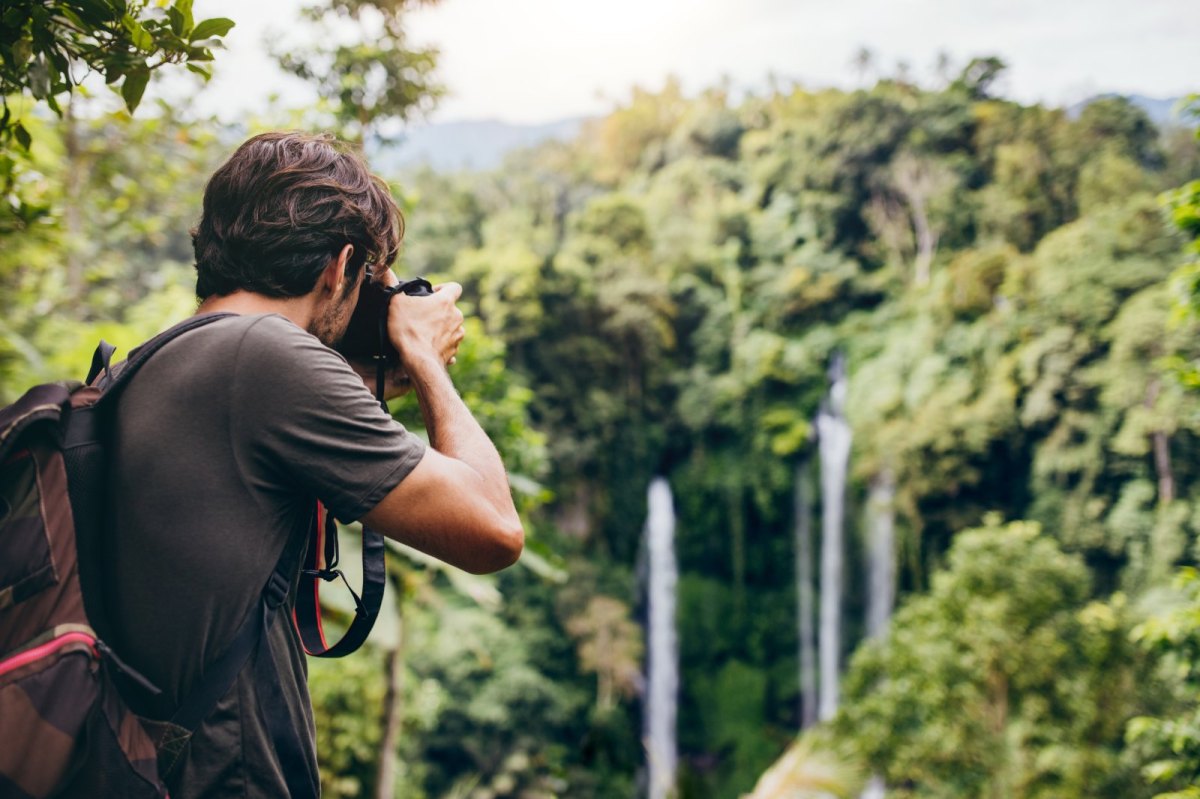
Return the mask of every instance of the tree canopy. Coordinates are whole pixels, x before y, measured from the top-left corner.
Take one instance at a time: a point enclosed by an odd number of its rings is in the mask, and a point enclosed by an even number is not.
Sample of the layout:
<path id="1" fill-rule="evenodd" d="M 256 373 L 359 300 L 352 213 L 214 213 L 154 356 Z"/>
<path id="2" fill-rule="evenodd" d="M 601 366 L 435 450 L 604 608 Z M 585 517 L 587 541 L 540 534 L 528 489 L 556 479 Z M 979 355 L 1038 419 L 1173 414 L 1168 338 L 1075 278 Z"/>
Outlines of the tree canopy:
<path id="1" fill-rule="evenodd" d="M 678 580 L 680 799 L 748 793 L 776 758 L 788 753 L 761 791 L 792 775 L 846 796 L 877 772 L 899 796 L 1148 795 L 1187 791 L 1197 772 L 1195 567 L 1200 533 L 1200 399 L 1196 385 L 1200 149 L 1191 131 L 1160 130 L 1127 98 L 1101 98 L 1075 114 L 997 95 L 1003 62 L 983 56 L 925 87 L 898 73 L 851 91 L 784 85 L 739 98 L 720 86 L 689 95 L 677 82 L 639 90 L 576 137 L 516 152 L 494 172 L 447 174 L 421 169 L 390 176 L 408 220 L 400 273 L 461 281 L 470 321 L 455 380 L 503 454 L 528 529 L 522 564 L 494 578 L 472 578 L 399 548 L 390 559 L 391 605 L 365 655 L 311 668 L 326 795 L 630 797 L 645 761 L 641 737 L 646 489 L 653 476 L 668 477 L 676 500 Z M 0 396 L 9 401 L 31 383 L 81 374 L 100 335 L 126 350 L 195 307 L 189 238 L 204 181 L 244 131 L 183 119 L 169 103 L 135 117 L 126 111 L 74 117 L 62 101 L 90 68 L 122 88 L 168 63 L 201 68 L 228 21 L 194 22 L 189 3 L 11 3 L 0 16 L 6 108 L 28 109 L 34 97 L 63 115 L 12 112 L 0 148 L 9 175 L 0 209 Z M 801 723 L 796 578 L 796 517 L 823 510 L 802 500 L 817 448 L 812 421 L 829 389 L 828 364 L 837 356 L 848 364 L 847 418 L 854 432 L 847 502 L 846 676 L 842 715 L 792 746 Z M 348 35 L 283 59 L 322 94 L 320 111 L 287 118 L 331 127 L 372 147 L 437 98 L 436 51 L 408 52 L 403 19 L 413 2 L 329 0 L 308 13 L 316 27 L 340 18 Z M 899 608 L 886 635 L 864 643 L 872 486 L 890 482 Z M 396 418 L 420 428 L 412 398 L 392 404 Z M 34 91 L 30 63 L 58 70 Z"/>

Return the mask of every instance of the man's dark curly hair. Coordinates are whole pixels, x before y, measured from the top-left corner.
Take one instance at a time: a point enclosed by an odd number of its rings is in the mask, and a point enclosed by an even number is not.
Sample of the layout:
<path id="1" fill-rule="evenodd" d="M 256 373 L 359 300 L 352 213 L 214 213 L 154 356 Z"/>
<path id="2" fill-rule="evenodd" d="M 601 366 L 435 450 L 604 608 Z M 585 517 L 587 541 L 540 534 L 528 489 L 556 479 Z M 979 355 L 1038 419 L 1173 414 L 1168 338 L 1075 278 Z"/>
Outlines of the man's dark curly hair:
<path id="1" fill-rule="evenodd" d="M 212 176 L 205 189 L 202 218 L 192 234 L 197 274 L 197 296 L 202 300 L 244 290 L 275 297 L 298 297 L 312 291 L 321 272 L 347 243 L 355 248 L 346 272 L 355 286 L 364 263 L 378 267 L 390 266 L 396 257 L 403 233 L 403 218 L 384 181 L 371 173 L 361 157 L 332 136 L 290 132 L 273 132 L 255 136 L 243 144 Z"/>

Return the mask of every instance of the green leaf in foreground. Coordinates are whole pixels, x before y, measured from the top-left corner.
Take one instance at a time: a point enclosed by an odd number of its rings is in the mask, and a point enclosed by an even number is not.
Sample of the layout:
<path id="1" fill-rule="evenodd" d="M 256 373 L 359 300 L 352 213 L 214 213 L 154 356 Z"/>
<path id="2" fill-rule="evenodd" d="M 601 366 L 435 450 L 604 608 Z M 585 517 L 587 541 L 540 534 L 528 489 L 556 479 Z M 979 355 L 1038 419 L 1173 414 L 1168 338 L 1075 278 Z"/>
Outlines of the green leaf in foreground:
<path id="1" fill-rule="evenodd" d="M 147 52 L 152 50 L 154 46 L 154 42 L 153 38 L 150 34 L 139 22 L 129 15 L 125 15 L 122 20 L 123 25 L 130 34 L 132 43 L 139 49 Z"/>
<path id="2" fill-rule="evenodd" d="M 205 39 L 210 37 L 226 35 L 235 25 L 234 21 L 227 18 L 212 18 L 201 22 L 193 29 L 188 40 L 193 41 Z"/>
<path id="3" fill-rule="evenodd" d="M 140 103 L 150 76 L 149 69 L 143 65 L 134 68 L 129 71 L 122 85 L 121 93 L 129 112 L 133 113 Z"/>
<path id="4" fill-rule="evenodd" d="M 27 151 L 30 149 L 32 140 L 30 134 L 20 122 L 17 122 L 13 128 L 15 137 L 22 148 Z"/>

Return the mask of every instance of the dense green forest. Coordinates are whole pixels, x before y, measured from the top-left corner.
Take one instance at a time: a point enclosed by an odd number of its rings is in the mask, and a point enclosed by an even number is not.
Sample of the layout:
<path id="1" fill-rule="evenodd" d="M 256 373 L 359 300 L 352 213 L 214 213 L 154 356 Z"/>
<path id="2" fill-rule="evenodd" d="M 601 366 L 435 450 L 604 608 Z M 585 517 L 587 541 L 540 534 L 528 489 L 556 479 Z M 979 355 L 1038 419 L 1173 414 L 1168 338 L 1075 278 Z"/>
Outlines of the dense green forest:
<path id="1" fill-rule="evenodd" d="M 874 774 L 898 797 L 1200 797 L 1200 513 L 1200 306 L 1200 173 L 1200 142 L 1188 127 L 1159 128 L 1125 98 L 1098 98 L 1076 113 L 996 97 L 991 89 L 1005 65 L 981 57 L 936 87 L 894 76 L 854 91 L 783 86 L 735 99 L 721 86 L 690 96 L 675 83 L 633 95 L 574 139 L 517 153 L 494 173 L 388 175 L 408 221 L 398 273 L 462 281 L 470 329 L 454 379 L 503 452 L 529 533 L 523 562 L 492 579 L 464 575 L 397 546 L 390 563 L 393 606 L 364 653 L 310 666 L 325 794 L 421 797 L 632 797 L 642 790 L 647 485 L 658 475 L 669 479 L 678 517 L 679 799 L 719 797 L 754 796 L 856 795 Z M 8 100 L 21 125 L 0 124 L 0 402 L 38 381 L 82 375 L 99 336 L 127 349 L 195 308 L 189 237 L 206 177 L 249 132 L 285 125 L 327 129 L 384 148 L 373 127 L 437 97 L 431 52 L 407 61 L 405 90 L 366 99 L 326 75 L 319 106 L 226 126 L 168 105 L 109 113 L 78 90 L 54 116 L 17 94 Z M 847 496 L 842 695 L 837 716 L 804 731 L 798 635 L 797 526 L 820 525 L 815 419 L 830 389 L 829 365 L 844 356 L 848 375 L 846 414 L 853 436 Z M 869 533 L 880 514 L 894 521 L 896 610 L 886 633 L 867 638 Z M 420 424 L 411 399 L 392 405 L 401 422 Z M 338 51 L 347 75 L 374 56 Z M 296 54 L 283 64 L 310 80 L 317 71 Z"/>

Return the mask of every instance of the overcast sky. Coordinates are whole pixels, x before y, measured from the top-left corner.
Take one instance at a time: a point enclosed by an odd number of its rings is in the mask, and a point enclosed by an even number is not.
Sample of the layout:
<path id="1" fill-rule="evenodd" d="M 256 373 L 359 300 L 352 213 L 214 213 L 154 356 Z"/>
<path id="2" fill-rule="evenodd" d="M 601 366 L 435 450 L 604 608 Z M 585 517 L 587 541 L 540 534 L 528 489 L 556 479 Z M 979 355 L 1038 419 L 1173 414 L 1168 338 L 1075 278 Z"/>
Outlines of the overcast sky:
<path id="1" fill-rule="evenodd" d="M 1011 67 L 1000 91 L 1017 99 L 1063 105 L 1106 90 L 1168 98 L 1200 90 L 1200 6 L 1193 0 L 810 0 L 444 0 L 438 6 L 412 13 L 410 30 L 413 43 L 440 47 L 439 74 L 449 91 L 432 120 L 494 119 L 526 123 L 604 112 L 629 96 L 631 85 L 658 89 L 669 74 L 678 75 L 691 93 L 728 77 L 736 88 L 763 86 L 769 73 L 813 87 L 855 84 L 859 77 L 850 62 L 860 47 L 871 49 L 882 69 L 892 74 L 898 61 L 907 62 L 915 79 L 931 81 L 938 52 L 946 51 L 958 65 L 975 55 L 1000 55 Z M 301 0 L 196 0 L 196 17 L 229 16 L 239 23 L 228 37 L 229 51 L 218 54 L 216 79 L 197 99 L 198 109 L 234 119 L 265 102 L 272 91 L 299 105 L 312 97 L 307 87 L 279 73 L 265 53 L 263 35 L 292 28 Z"/>

